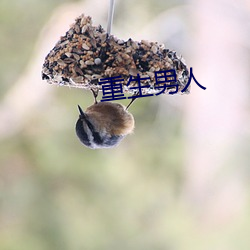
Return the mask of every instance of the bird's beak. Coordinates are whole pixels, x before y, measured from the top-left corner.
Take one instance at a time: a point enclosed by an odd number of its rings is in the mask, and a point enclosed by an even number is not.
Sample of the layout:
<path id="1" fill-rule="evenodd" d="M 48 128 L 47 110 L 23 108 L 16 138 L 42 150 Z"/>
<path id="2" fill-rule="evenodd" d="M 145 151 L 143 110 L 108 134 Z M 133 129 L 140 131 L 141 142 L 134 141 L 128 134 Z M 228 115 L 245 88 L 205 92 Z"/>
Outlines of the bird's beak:
<path id="1" fill-rule="evenodd" d="M 78 104 L 78 109 L 80 114 L 80 118 L 86 118 L 85 114 L 79 105 Z"/>

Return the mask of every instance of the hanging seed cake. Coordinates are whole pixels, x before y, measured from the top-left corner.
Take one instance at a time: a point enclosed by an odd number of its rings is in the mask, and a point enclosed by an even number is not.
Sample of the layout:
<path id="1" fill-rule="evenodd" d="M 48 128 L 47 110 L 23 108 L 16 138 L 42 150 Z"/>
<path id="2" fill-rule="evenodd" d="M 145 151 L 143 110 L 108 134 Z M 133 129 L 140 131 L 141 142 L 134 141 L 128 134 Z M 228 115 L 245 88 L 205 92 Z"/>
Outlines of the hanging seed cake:
<path id="1" fill-rule="evenodd" d="M 42 74 L 42 78 L 52 84 L 97 90 L 103 88 L 99 83 L 100 79 L 118 76 L 125 80 L 120 82 L 123 87 L 123 91 L 134 94 L 135 90 L 129 88 L 138 87 L 138 82 L 132 80 L 128 86 L 127 85 L 131 75 L 134 80 L 138 75 L 142 78 L 149 78 L 141 81 L 142 93 L 157 93 L 160 89 L 156 89 L 155 72 L 158 71 L 175 70 L 176 74 L 176 82 L 170 82 L 174 79 L 169 72 L 167 85 L 178 84 L 178 93 L 181 93 L 188 81 L 189 76 L 189 72 L 183 58 L 176 55 L 176 52 L 166 49 L 161 45 L 156 42 L 149 42 L 144 40 L 137 42 L 131 39 L 124 41 L 106 33 L 106 31 L 100 26 L 97 27 L 92 25 L 91 17 L 82 15 L 75 20 L 75 22 L 67 32 L 65 36 L 62 36 L 55 46 L 46 57 L 43 65 Z M 157 87 L 165 85 L 163 83 L 157 83 Z M 163 92 L 167 93 L 172 90 L 168 88 Z M 162 72 L 158 77 L 164 74 Z M 163 77 L 158 79 L 162 81 Z M 185 93 L 189 93 L 188 89 Z"/>

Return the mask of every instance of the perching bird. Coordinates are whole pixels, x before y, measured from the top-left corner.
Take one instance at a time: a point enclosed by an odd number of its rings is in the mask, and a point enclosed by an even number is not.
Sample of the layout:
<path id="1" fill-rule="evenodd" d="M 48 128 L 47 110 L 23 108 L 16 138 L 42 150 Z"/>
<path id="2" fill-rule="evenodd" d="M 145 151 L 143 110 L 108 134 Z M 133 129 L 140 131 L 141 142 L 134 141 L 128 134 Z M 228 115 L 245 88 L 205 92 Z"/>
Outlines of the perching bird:
<path id="1" fill-rule="evenodd" d="M 123 105 L 117 103 L 105 102 L 96 103 L 86 109 L 85 113 L 78 104 L 78 108 L 80 113 L 79 118 L 76 124 L 76 133 L 81 142 L 86 146 L 92 149 L 103 148 L 109 148 L 118 145 L 121 140 L 127 135 L 133 132 L 134 126 L 134 119 L 132 115 L 127 110 Z M 96 101 L 96 97 L 94 93 L 95 99 Z"/>

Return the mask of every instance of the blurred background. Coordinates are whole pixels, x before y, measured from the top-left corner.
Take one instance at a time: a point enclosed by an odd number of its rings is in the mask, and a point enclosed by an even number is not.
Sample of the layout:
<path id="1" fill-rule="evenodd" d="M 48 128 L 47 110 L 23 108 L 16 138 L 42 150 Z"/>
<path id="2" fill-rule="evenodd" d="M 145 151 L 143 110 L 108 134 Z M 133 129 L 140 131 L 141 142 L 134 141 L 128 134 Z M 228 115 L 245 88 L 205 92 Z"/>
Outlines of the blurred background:
<path id="1" fill-rule="evenodd" d="M 82 13 L 92 16 L 94 24 L 106 27 L 109 0 L 72 1 L 68 0 L 12 0 L 1 0 L 0 5 L 0 195 L 0 250 L 108 250 L 112 249 L 127 250 L 218 250 L 249 250 L 250 246 L 250 100 L 249 78 L 250 58 L 250 2 L 246 0 L 158 0 L 116 1 L 114 23 L 112 33 L 122 39 L 128 39 L 158 41 L 185 58 L 187 65 L 192 68 L 197 81 L 208 89 L 202 90 L 192 81 L 190 95 L 141 98 L 129 109 L 136 119 L 135 133 L 129 136 L 115 149 L 91 150 L 82 146 L 75 135 L 74 126 L 78 117 L 77 104 L 86 107 L 93 103 L 92 93 L 83 90 L 49 85 L 41 80 L 41 70 L 44 58 L 78 15 Z"/>

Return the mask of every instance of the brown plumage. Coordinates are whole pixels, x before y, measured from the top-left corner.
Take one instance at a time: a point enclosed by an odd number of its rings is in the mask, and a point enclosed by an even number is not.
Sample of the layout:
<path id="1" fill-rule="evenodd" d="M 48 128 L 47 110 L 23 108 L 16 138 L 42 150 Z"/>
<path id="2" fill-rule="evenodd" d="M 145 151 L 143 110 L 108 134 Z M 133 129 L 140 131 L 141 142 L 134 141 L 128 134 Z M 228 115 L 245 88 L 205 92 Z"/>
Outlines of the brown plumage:
<path id="1" fill-rule="evenodd" d="M 126 135 L 132 133 L 134 128 L 134 119 L 132 115 L 126 110 L 124 106 L 118 103 L 104 102 L 100 102 L 96 104 L 94 104 L 86 109 L 85 113 L 86 115 L 98 131 L 102 132 L 100 131 L 106 130 L 108 134 L 115 135 Z"/>

